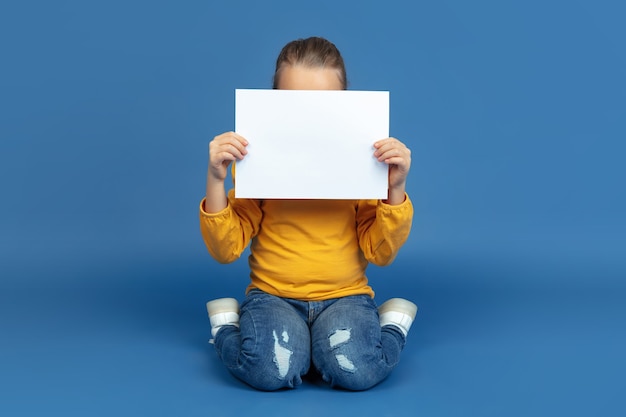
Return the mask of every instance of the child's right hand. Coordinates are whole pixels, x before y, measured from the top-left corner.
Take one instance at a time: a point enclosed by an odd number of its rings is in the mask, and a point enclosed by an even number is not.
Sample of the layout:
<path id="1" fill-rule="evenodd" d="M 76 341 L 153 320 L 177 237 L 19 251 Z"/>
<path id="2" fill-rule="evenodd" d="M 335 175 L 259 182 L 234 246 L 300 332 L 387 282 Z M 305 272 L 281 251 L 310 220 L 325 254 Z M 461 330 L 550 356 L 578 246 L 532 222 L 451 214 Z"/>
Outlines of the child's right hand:
<path id="1" fill-rule="evenodd" d="M 223 181 L 226 177 L 228 167 L 232 161 L 238 160 L 242 160 L 247 153 L 246 147 L 248 144 L 247 140 L 240 135 L 234 132 L 227 132 L 215 137 L 209 144 L 209 175 L 216 179 Z"/>

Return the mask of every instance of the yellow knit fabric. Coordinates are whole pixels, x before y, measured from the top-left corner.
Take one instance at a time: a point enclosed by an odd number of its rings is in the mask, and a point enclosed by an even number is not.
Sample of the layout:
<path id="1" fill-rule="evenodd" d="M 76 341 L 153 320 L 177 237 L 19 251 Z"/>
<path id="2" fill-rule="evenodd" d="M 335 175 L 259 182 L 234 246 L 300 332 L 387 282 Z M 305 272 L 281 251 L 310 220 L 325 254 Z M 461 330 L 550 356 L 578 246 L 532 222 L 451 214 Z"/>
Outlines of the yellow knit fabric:
<path id="1" fill-rule="evenodd" d="M 219 262 L 228 263 L 237 260 L 251 241 L 249 261 L 251 283 L 247 289 L 256 288 L 277 296 L 308 301 L 321 300 L 359 294 L 368 294 L 373 297 L 374 293 L 368 282 L 365 272 L 368 262 L 381 266 L 390 264 L 409 235 L 413 213 L 413 207 L 408 195 L 402 204 L 395 206 L 388 205 L 378 200 L 255 200 L 234 198 L 234 189 L 228 192 L 228 207 L 217 213 L 205 213 L 203 199 L 200 205 L 200 227 L 204 241 L 210 254 Z"/>

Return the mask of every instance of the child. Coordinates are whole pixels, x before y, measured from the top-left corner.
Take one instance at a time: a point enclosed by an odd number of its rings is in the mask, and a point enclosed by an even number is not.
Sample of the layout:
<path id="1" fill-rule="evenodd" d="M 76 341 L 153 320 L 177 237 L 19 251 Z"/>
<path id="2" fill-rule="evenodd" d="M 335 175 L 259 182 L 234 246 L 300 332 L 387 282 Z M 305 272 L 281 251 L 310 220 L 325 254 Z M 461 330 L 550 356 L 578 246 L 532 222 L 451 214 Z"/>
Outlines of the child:
<path id="1" fill-rule="evenodd" d="M 251 282 L 241 306 L 232 298 L 209 301 L 207 305 L 215 347 L 219 357 L 233 375 L 255 388 L 266 391 L 297 387 L 312 365 L 329 385 L 351 390 L 365 390 L 385 379 L 397 364 L 418 307 L 404 299 L 392 299 L 377 308 L 365 274 L 367 264 L 386 265 L 391 263 L 409 235 L 414 209 L 404 189 L 411 162 L 410 150 L 396 138 L 386 138 L 374 143 L 374 156 L 389 166 L 388 200 L 255 200 L 234 198 L 234 189 L 226 193 L 224 184 L 229 163 L 246 157 L 248 140 L 232 131 L 216 136 L 210 143 L 206 195 L 200 206 L 200 227 L 205 244 L 213 257 L 221 263 L 234 262 L 251 241 L 249 261 Z M 313 37 L 290 42 L 282 50 L 277 60 L 273 88 L 305 90 L 345 90 L 347 83 L 343 59 L 334 44 L 322 38 Z"/>

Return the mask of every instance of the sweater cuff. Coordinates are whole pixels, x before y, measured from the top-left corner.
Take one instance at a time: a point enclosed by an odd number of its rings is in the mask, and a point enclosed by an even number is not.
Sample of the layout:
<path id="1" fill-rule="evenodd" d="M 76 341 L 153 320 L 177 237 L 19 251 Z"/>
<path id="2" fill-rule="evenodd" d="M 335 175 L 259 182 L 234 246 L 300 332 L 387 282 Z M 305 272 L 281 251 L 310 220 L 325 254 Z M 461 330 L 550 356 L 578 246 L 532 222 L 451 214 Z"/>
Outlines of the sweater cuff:
<path id="1" fill-rule="evenodd" d="M 221 217 L 225 216 L 229 213 L 231 208 L 230 203 L 228 203 L 226 207 L 222 210 L 218 212 L 214 213 L 209 213 L 205 211 L 205 204 L 206 198 L 203 198 L 200 203 L 199 210 L 201 216 L 211 218 Z"/>
<path id="2" fill-rule="evenodd" d="M 378 207 L 384 210 L 390 210 L 388 211 L 398 210 L 402 210 L 407 208 L 407 206 L 412 206 L 412 203 L 408 195 L 409 194 L 405 192 L 405 197 L 404 201 L 400 204 L 396 205 L 391 205 L 387 203 L 386 203 L 382 200 L 378 200 Z"/>

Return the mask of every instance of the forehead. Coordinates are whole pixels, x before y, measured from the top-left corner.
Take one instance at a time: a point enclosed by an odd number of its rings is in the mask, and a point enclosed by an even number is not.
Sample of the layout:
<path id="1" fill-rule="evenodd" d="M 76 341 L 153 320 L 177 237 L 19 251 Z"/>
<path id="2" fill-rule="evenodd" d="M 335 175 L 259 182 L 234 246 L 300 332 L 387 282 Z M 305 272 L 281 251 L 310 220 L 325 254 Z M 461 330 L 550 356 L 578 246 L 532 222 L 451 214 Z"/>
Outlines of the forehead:
<path id="1" fill-rule="evenodd" d="M 313 67 L 314 68 L 297 65 L 286 65 L 281 69 L 278 82 L 277 89 L 298 90 L 342 90 L 343 86 L 340 80 L 338 70 L 333 68 Z"/>

